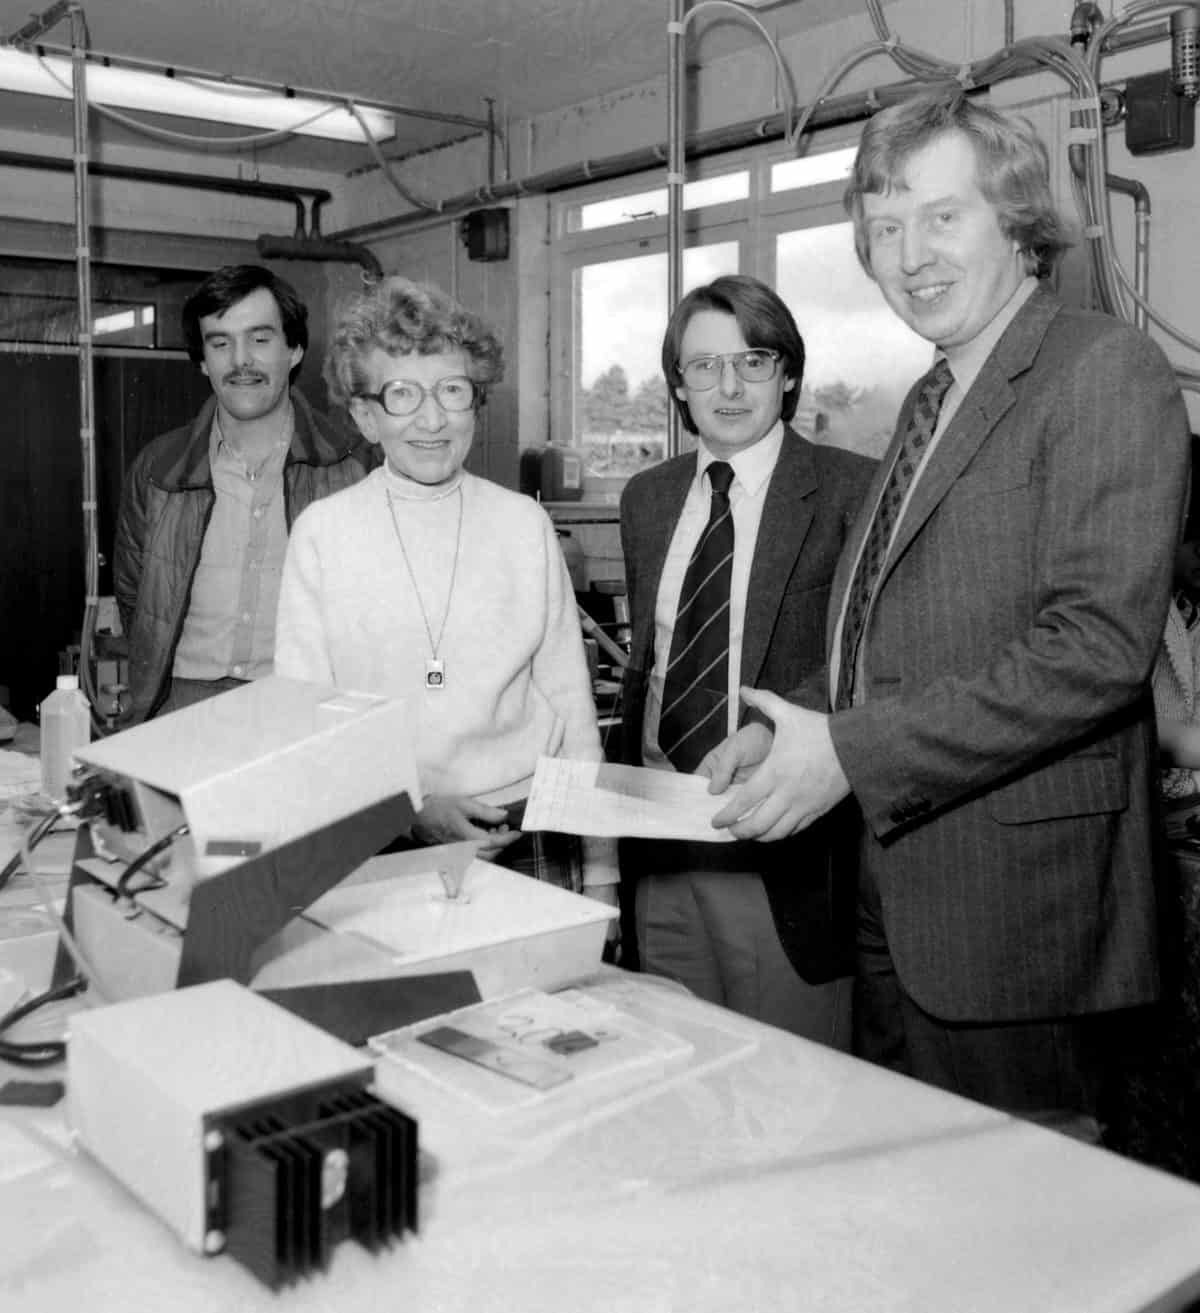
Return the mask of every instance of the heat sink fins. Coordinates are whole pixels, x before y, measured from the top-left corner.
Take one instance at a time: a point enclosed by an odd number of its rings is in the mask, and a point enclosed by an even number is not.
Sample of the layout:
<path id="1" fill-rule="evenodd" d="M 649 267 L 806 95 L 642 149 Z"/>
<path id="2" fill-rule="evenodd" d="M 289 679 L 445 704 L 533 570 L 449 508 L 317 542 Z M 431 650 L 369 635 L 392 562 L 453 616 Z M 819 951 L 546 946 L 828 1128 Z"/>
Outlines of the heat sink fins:
<path id="1" fill-rule="evenodd" d="M 274 1290 L 324 1269 L 334 1245 L 349 1237 L 374 1252 L 417 1228 L 418 1166 L 416 1121 L 360 1088 L 348 1086 L 289 1096 L 214 1120 L 209 1129 L 209 1234 L 223 1236 L 225 1250 Z"/>

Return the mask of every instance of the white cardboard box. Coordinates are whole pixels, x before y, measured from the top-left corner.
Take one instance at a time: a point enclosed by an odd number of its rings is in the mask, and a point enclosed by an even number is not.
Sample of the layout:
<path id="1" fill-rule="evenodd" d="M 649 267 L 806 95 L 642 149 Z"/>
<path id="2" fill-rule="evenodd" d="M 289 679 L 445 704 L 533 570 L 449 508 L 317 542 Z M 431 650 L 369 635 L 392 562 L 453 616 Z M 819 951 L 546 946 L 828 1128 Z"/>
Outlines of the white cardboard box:
<path id="1" fill-rule="evenodd" d="M 373 975 L 407 975 L 463 969 L 473 971 L 481 996 L 489 1000 L 527 987 L 549 991 L 584 977 L 599 966 L 608 924 L 617 915 L 616 908 L 476 859 L 466 867 L 463 899 L 447 900 L 437 868 L 440 855 L 450 850 L 433 848 L 373 858 L 353 878 L 318 899 L 304 914 L 312 933 L 295 928 L 283 950 L 263 965 L 253 983 L 263 989 L 311 979 Z M 354 970 L 353 959 L 373 963 L 371 971 Z M 331 977 L 321 965 L 340 959 Z"/>

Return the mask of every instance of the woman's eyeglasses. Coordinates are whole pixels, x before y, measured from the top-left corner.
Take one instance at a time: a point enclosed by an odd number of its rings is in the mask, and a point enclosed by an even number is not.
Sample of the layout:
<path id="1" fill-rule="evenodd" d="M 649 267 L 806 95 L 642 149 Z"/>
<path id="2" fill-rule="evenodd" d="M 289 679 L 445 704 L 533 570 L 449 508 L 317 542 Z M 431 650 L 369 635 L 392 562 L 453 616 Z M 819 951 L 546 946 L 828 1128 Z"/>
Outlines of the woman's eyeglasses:
<path id="1" fill-rule="evenodd" d="M 440 380 L 429 390 L 414 380 L 394 380 L 387 383 L 376 393 L 357 393 L 360 398 L 375 401 L 389 414 L 396 417 L 406 417 L 417 412 L 423 404 L 427 396 L 432 395 L 442 409 L 448 412 L 461 412 L 471 409 L 475 398 L 475 384 L 465 376 L 449 376 Z"/>

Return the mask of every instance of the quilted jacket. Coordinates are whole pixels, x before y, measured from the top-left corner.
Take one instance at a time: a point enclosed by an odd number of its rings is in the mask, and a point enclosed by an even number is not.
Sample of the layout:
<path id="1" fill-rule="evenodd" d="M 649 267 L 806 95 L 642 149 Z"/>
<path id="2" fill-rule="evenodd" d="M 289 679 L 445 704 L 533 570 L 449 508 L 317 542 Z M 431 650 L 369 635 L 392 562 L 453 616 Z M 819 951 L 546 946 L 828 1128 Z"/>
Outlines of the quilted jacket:
<path id="1" fill-rule="evenodd" d="M 212 397 L 191 423 L 154 439 L 137 455 L 124 482 L 114 546 L 114 593 L 129 648 L 130 709 L 126 724 L 135 724 L 152 716 L 165 698 L 205 534 L 215 499 L 209 460 L 209 441 L 216 400 Z M 284 466 L 285 517 L 289 532 L 295 516 L 312 502 L 359 482 L 376 462 L 374 448 L 340 431 L 293 389 L 294 433 Z"/>

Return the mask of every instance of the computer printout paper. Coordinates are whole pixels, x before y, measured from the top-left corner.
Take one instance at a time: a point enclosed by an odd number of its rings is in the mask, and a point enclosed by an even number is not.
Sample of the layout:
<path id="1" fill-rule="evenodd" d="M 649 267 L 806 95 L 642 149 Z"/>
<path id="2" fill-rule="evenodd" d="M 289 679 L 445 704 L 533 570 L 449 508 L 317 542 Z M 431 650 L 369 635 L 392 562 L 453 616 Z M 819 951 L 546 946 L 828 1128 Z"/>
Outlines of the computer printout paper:
<path id="1" fill-rule="evenodd" d="M 590 836 L 680 839 L 709 842 L 730 842 L 732 837 L 727 830 L 713 829 L 711 819 L 726 804 L 725 796 L 708 794 L 708 781 L 705 777 L 608 763 L 541 757 L 537 764 L 522 826 L 524 830 L 549 830 Z"/>

